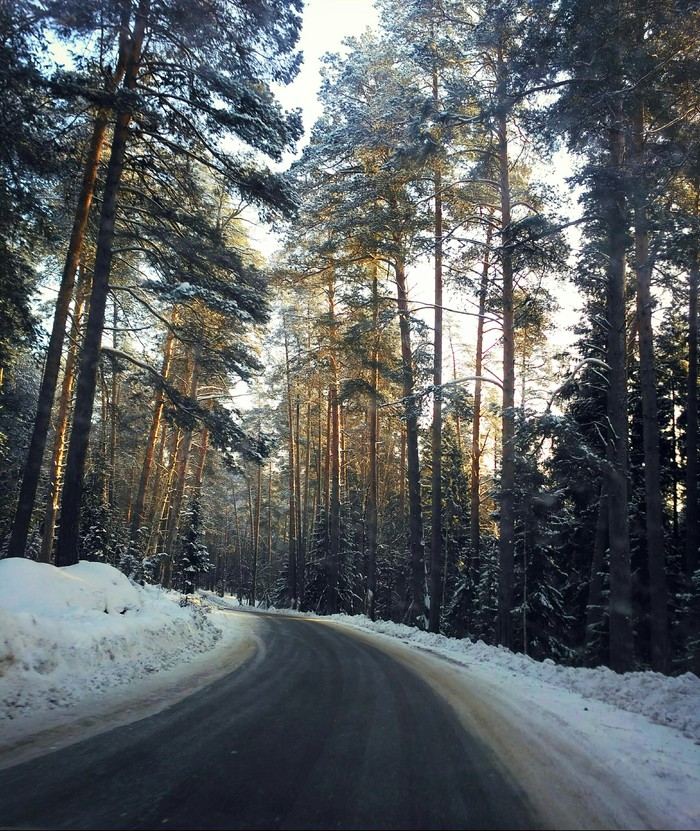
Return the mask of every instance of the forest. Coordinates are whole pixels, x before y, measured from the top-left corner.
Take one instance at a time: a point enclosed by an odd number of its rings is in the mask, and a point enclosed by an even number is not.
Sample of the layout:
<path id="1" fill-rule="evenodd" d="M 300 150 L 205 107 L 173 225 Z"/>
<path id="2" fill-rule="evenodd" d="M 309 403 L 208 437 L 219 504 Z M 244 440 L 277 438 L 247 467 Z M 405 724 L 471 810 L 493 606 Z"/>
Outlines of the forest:
<path id="1" fill-rule="evenodd" d="M 320 118 L 311 126 L 279 100 L 301 67 L 302 0 L 0 0 L 0 557 L 25 557 L 62 568 L 87 559 L 115 565 L 133 580 L 191 594 L 199 588 L 237 595 L 242 602 L 327 614 L 364 614 L 575 666 L 700 674 L 700 571 L 698 567 L 698 277 L 700 246 L 700 2 L 681 0 L 376 0 L 380 23 L 323 60 Z M 558 345 L 562 297 L 577 297 L 571 348 Z M 264 256 L 252 241 L 257 232 L 274 243 Z M 417 280 L 428 286 L 430 302 L 415 298 Z"/>

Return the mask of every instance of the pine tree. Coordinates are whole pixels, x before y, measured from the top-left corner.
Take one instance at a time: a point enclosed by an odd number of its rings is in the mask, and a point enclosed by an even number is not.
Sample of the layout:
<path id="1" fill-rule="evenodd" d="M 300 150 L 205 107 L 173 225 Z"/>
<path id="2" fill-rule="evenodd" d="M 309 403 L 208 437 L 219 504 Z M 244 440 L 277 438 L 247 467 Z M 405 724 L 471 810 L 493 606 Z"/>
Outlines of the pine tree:
<path id="1" fill-rule="evenodd" d="M 77 386 L 75 414 L 68 455 L 56 561 L 62 565 L 76 561 L 77 523 L 95 386 L 119 200 L 127 148 L 134 133 L 129 128 L 133 119 L 146 144 L 164 144 L 174 151 L 196 157 L 220 171 L 235 190 L 265 207 L 282 209 L 290 207 L 290 199 L 278 179 L 258 168 L 251 167 L 219 151 L 217 141 L 230 134 L 275 158 L 299 136 L 298 116 L 284 116 L 262 79 L 289 81 L 297 65 L 287 58 L 298 36 L 298 2 L 291 2 L 275 17 L 269 3 L 242 4 L 223 2 L 196 9 L 189 7 L 186 16 L 180 6 L 151 8 L 149 0 L 141 0 L 133 13 L 124 18 L 129 43 L 122 92 L 123 107 L 118 109 L 107 170 L 88 319 Z M 259 52 L 244 49 L 253 40 L 263 44 L 264 59 L 258 58 Z M 180 43 L 180 63 L 172 61 L 173 44 Z"/>

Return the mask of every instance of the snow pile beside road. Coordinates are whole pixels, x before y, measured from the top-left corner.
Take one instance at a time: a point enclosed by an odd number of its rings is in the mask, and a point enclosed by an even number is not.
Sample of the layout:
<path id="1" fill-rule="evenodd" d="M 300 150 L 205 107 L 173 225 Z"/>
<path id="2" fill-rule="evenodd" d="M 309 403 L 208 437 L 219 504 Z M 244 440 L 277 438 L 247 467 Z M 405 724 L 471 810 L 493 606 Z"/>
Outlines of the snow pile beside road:
<path id="1" fill-rule="evenodd" d="M 384 621 L 373 622 L 364 616 L 338 615 L 328 616 L 346 625 L 367 630 L 394 638 L 444 656 L 464 665 L 494 666 L 575 692 L 586 698 L 598 700 L 627 711 L 644 715 L 655 723 L 676 728 L 685 736 L 700 743 L 700 678 L 691 673 L 670 677 L 654 672 L 635 672 L 619 674 L 606 667 L 590 668 L 575 668 L 558 665 L 549 659 L 539 662 L 522 654 L 514 654 L 503 647 L 488 646 L 481 641 L 474 643 L 467 639 L 460 640 L 421 631 L 405 625 Z"/>
<path id="2" fill-rule="evenodd" d="M 215 647 L 223 635 L 197 605 L 179 606 L 179 594 L 151 586 L 141 587 L 133 584 L 118 570 L 105 564 L 86 562 L 64 568 L 11 557 L 0 562 L 0 720 L 48 709 L 70 706 L 89 693 L 107 690 L 191 660 L 196 655 Z"/>

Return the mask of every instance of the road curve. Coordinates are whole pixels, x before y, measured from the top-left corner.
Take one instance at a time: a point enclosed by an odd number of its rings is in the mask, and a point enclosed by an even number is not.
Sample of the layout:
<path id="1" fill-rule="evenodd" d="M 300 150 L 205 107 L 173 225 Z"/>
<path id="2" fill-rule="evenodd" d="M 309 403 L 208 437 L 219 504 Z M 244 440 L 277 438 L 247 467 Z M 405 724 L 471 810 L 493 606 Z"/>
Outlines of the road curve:
<path id="1" fill-rule="evenodd" d="M 240 668 L 163 711 L 37 758 L 0 771 L 0 828 L 71 829 L 471 829 L 544 827 L 521 788 L 511 779 L 482 740 L 467 730 L 448 702 L 405 663 L 362 634 L 317 620 L 260 614 L 257 629 L 259 645 L 255 655 Z"/>

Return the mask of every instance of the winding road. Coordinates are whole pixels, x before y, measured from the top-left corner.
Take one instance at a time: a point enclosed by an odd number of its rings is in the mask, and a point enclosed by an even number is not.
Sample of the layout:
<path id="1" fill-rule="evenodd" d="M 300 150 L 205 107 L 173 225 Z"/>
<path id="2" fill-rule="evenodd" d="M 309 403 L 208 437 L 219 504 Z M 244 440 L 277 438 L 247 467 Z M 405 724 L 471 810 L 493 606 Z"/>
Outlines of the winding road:
<path id="1" fill-rule="evenodd" d="M 0 826 L 4 828 L 87 829 L 469 829 L 546 827 L 524 793 L 464 714 L 458 715 L 446 696 L 437 690 L 417 661 L 365 634 L 320 620 L 256 614 L 257 647 L 245 664 L 159 712 L 0 771 Z"/>

